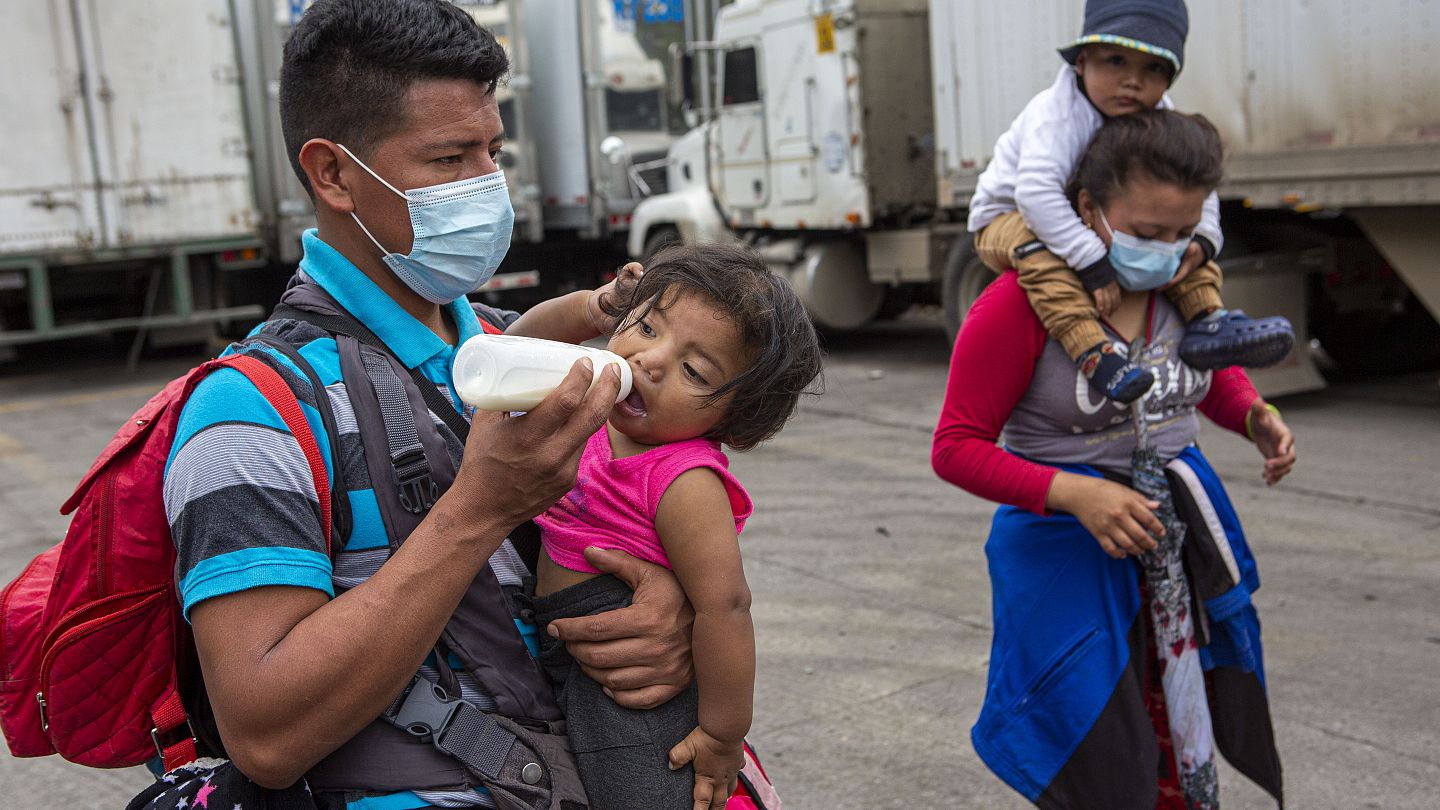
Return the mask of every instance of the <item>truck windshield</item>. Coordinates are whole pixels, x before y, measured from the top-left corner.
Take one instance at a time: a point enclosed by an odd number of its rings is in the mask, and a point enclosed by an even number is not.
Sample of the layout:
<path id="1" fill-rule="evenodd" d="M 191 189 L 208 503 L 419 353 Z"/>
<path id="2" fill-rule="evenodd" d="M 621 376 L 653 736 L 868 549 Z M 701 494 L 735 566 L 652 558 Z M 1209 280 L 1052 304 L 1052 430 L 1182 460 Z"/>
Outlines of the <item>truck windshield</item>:
<path id="1" fill-rule="evenodd" d="M 612 89 L 606 89 L 606 108 L 608 120 L 608 126 L 611 131 L 661 131 L 663 127 L 662 117 L 663 103 L 660 90 L 630 91 L 619 91 Z"/>

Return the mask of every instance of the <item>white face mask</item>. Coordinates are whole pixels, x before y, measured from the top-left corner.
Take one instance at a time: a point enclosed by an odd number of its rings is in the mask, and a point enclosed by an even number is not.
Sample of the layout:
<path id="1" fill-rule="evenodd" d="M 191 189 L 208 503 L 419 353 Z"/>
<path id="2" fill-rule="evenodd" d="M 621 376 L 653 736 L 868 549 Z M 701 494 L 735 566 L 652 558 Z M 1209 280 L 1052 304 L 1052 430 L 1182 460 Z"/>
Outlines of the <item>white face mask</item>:
<path id="1" fill-rule="evenodd" d="M 1100 217 L 1112 238 L 1109 254 L 1110 263 L 1116 272 L 1118 284 L 1126 290 L 1141 291 L 1159 288 L 1174 278 L 1190 240 L 1184 239 L 1174 242 L 1145 239 L 1114 230 L 1100 209 Z"/>
<path id="2" fill-rule="evenodd" d="M 445 304 L 469 294 L 490 279 L 508 251 L 514 223 L 514 215 L 503 171 L 496 172 L 449 183 L 402 192 L 379 176 L 342 144 L 336 144 L 368 173 L 392 191 L 406 200 L 412 226 L 413 240 L 410 254 L 402 255 L 386 251 L 352 211 L 351 216 L 382 253 L 385 264 L 408 286 L 423 298 L 437 304 Z"/>

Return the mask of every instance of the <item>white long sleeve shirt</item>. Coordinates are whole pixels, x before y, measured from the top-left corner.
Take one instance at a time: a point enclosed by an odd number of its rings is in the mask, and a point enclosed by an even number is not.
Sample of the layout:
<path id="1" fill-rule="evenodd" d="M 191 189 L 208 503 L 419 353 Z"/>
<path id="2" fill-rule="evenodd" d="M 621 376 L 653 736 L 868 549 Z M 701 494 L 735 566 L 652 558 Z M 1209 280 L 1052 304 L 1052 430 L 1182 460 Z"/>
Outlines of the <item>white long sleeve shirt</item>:
<path id="1" fill-rule="evenodd" d="M 1051 86 L 1034 97 L 997 142 L 992 159 L 980 177 L 969 208 L 968 230 L 977 233 L 1002 213 L 1018 210 L 1031 229 L 1050 251 L 1063 259 L 1072 269 L 1083 270 L 1107 256 L 1107 248 L 1094 231 L 1086 227 L 1065 196 L 1065 187 L 1104 118 L 1085 96 L 1072 66 L 1064 65 Z M 1224 241 L 1220 229 L 1218 196 L 1213 192 L 1206 198 L 1197 234 L 1211 242 L 1217 255 Z M 1174 109 L 1167 93 L 1157 106 L 1162 109 Z"/>

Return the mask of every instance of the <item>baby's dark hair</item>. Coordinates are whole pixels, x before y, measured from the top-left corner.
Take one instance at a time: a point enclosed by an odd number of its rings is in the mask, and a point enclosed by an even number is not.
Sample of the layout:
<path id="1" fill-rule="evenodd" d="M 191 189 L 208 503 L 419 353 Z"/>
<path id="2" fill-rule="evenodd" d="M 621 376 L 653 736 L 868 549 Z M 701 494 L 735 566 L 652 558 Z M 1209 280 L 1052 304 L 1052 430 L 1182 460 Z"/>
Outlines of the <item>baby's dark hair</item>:
<path id="1" fill-rule="evenodd" d="M 1138 175 L 1187 188 L 1203 188 L 1209 191 L 1218 186 L 1223 176 L 1223 149 L 1219 133 L 1211 123 L 1201 115 L 1154 108 L 1107 119 L 1094 136 L 1067 186 L 1067 195 L 1074 206 L 1082 187 L 1103 208 L 1129 180 Z"/>
<path id="2" fill-rule="evenodd" d="M 748 450 L 778 433 L 795 411 L 800 395 L 810 390 L 821 374 L 822 356 L 817 335 L 796 293 L 785 279 L 772 273 L 757 251 L 743 245 L 711 244 L 671 247 L 661 251 L 648 264 L 631 297 L 620 312 L 623 328 L 631 328 L 651 311 L 671 305 L 675 299 L 667 292 L 698 292 L 730 317 L 738 329 L 743 347 L 753 357 L 749 367 L 706 397 L 707 406 L 732 395 L 726 416 L 704 436 L 738 451 Z"/>

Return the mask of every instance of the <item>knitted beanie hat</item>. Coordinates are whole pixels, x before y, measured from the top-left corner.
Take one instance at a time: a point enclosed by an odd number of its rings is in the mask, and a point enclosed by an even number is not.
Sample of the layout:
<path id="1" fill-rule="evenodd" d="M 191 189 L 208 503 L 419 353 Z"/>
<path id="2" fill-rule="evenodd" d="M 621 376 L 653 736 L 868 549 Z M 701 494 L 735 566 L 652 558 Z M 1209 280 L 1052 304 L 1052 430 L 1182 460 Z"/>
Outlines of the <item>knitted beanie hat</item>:
<path id="1" fill-rule="evenodd" d="M 1188 13 L 1183 0 L 1087 0 L 1082 35 L 1071 43 L 1059 49 L 1060 54 L 1069 64 L 1074 64 L 1082 47 L 1088 44 L 1103 43 L 1132 49 L 1164 58 L 1173 65 L 1175 76 L 1181 71 L 1184 45 L 1188 32 Z"/>

